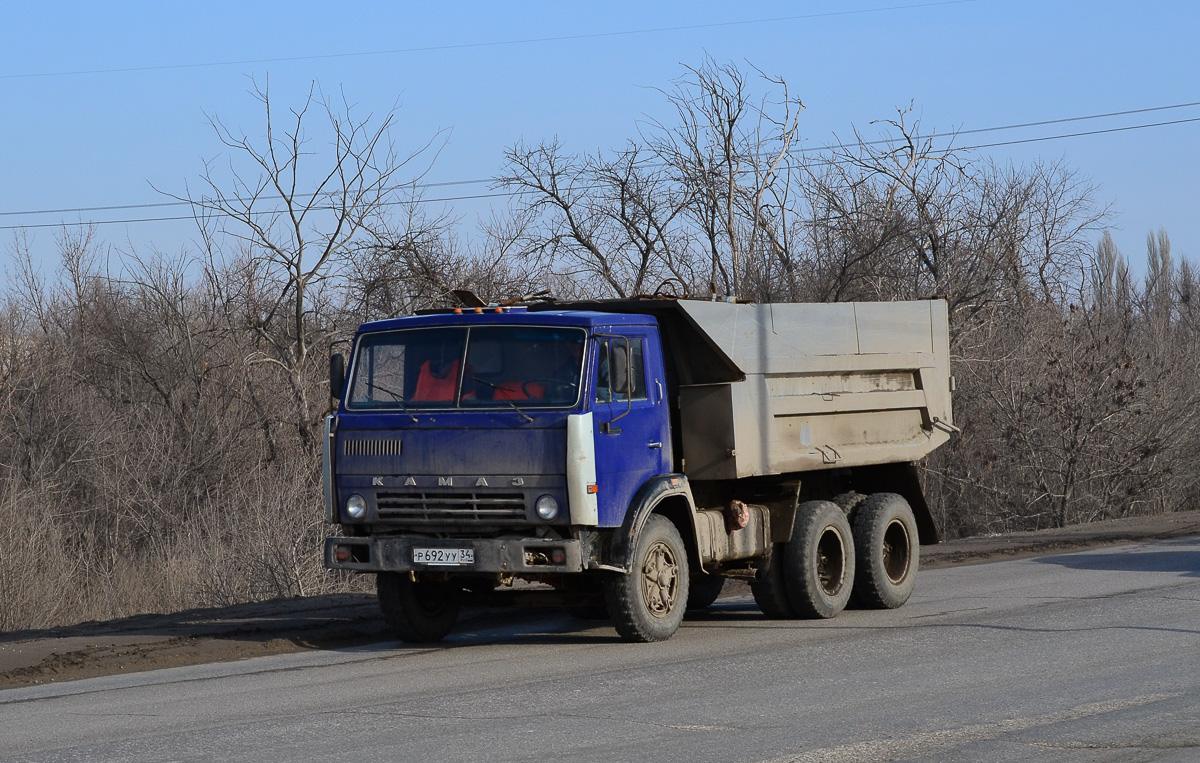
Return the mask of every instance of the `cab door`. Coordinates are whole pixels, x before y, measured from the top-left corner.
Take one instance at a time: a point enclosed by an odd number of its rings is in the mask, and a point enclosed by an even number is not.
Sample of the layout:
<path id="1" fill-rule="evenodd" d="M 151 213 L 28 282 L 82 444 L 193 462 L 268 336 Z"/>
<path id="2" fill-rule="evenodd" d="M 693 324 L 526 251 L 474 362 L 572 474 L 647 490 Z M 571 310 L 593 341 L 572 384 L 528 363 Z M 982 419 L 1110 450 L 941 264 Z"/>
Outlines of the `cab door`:
<path id="1" fill-rule="evenodd" d="M 656 330 L 651 327 L 631 326 L 598 333 L 594 349 L 592 388 L 596 458 L 599 526 L 620 526 L 635 492 L 650 478 L 668 472 L 672 463 L 668 408 L 664 397 L 665 379 Z"/>

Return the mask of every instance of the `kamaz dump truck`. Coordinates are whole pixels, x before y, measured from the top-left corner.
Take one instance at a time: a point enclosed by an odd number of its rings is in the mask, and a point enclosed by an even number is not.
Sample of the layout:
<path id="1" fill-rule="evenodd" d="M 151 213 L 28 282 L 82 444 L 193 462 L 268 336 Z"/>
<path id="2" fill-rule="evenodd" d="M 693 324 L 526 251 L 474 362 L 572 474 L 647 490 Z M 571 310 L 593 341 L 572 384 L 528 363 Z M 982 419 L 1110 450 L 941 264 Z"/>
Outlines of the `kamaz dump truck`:
<path id="1" fill-rule="evenodd" d="M 853 596 L 861 607 L 896 608 L 908 600 L 917 576 L 920 544 L 937 542 L 937 534 L 914 465 L 953 433 L 946 302 L 939 300 L 888 303 L 746 304 L 681 300 L 632 300 L 447 310 L 362 324 L 347 360 L 337 354 L 331 359 L 330 389 L 339 404 L 326 423 L 324 483 L 328 522 L 341 527 L 324 548 L 327 567 L 375 574 L 382 615 L 400 639 L 411 642 L 439 641 L 451 631 L 463 603 L 536 603 L 560 605 L 581 616 L 609 617 L 623 639 L 642 642 L 668 639 L 688 611 L 712 605 L 726 577 L 746 580 L 766 617 L 834 617 Z"/>

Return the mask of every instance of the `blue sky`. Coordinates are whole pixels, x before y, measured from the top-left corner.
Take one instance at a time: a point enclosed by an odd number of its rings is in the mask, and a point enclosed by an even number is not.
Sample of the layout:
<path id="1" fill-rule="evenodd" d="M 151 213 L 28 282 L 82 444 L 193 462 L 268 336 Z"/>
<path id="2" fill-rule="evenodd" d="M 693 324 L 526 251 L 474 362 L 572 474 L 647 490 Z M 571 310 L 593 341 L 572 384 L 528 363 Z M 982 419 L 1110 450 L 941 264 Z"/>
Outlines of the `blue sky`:
<path id="1" fill-rule="evenodd" d="M 1194 2 L 1076 2 L 989 0 L 944 3 L 891 0 L 732 3 L 608 1 L 602 4 L 542 3 L 265 2 L 261 3 L 16 3 L 6 9 L 0 67 L 0 227 L 174 216 L 185 211 L 169 208 L 27 215 L 31 211 L 162 202 L 154 187 L 180 194 L 222 150 L 205 117 L 210 113 L 253 136 L 262 133 L 262 112 L 246 92 L 252 78 L 269 80 L 276 107 L 296 105 L 315 79 L 329 92 L 341 87 L 362 112 L 382 113 L 399 103 L 397 141 L 401 147 L 421 145 L 440 129 L 450 129 L 448 142 L 427 180 L 450 181 L 489 178 L 500 169 L 505 146 L 557 136 L 569 150 L 592 151 L 620 146 L 645 117 L 670 117 L 659 89 L 707 55 L 783 76 L 806 105 L 800 131 L 814 147 L 885 117 L 912 102 L 924 130 L 938 133 L 1200 102 L 1200 11 Z M 1176 253 L 1200 260 L 1200 126 L 1199 122 L 983 149 L 980 153 L 1004 163 L 1060 158 L 1100 186 L 1099 200 L 1113 205 L 1112 232 L 1120 249 L 1140 267 L 1148 231 L 1166 227 Z M 965 146 L 1200 117 L 1200 106 L 962 137 Z M 182 251 L 195 237 L 189 222 L 101 224 L 98 234 L 115 249 Z M 54 228 L 28 228 L 36 255 L 54 252 Z M 451 208 L 469 225 L 484 210 L 478 202 Z M 7 249 L 12 230 L 0 230 L 0 244 Z"/>

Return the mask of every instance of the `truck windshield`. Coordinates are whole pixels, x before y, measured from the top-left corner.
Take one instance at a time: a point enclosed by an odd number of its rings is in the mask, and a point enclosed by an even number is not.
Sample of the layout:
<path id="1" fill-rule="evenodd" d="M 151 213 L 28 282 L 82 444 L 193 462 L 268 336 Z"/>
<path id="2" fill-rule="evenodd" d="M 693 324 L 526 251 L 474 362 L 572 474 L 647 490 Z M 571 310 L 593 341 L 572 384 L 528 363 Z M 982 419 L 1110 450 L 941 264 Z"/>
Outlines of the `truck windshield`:
<path id="1" fill-rule="evenodd" d="M 375 409 L 520 408 L 569 407 L 577 403 L 582 378 L 585 331 L 571 328 L 516 326 L 484 326 L 467 328 L 427 328 L 365 334 L 359 340 L 351 364 L 351 380 L 345 406 L 352 409 Z"/>

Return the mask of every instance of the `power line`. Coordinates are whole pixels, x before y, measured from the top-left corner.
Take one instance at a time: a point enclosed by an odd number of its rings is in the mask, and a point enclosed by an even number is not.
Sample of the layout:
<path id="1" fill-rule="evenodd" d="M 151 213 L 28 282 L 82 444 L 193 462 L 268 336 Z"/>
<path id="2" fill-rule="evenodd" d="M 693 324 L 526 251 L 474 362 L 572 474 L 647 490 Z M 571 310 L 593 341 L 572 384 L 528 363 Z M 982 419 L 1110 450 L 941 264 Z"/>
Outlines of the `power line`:
<path id="1" fill-rule="evenodd" d="M 1013 124 L 1009 125 L 955 131 L 942 134 L 923 135 L 913 135 L 914 140 L 950 138 L 966 135 L 978 134 L 1090 120 L 1200 106 L 1200 101 L 1177 104 L 1111 112 L 1099 114 L 1070 117 Z M 889 143 L 889 139 L 879 139 L 868 141 L 858 141 L 851 145 L 877 145 Z M 804 150 L 809 151 L 824 151 L 842 147 L 827 144 L 821 147 Z M 960 147 L 960 150 L 970 150 L 983 147 L 1009 145 L 1009 143 L 997 143 L 983 146 Z M 1139 126 L 1119 129 L 1139 129 Z M 1174 124 L 1178 122 L 1167 122 L 1162 124 Z M 1075 137 L 1074 135 L 1060 137 Z M 1033 139 L 1042 140 L 1054 138 Z"/>
<path id="2" fill-rule="evenodd" d="M 90 225 L 132 224 L 196 220 L 196 215 L 135 218 L 115 220 L 98 220 L 74 223 L 63 222 L 0 226 L 0 230 L 13 230 L 59 228 L 65 226 Z M 384 202 L 380 206 L 393 206 L 410 203 L 417 203 L 421 204 L 506 197 L 511 197 L 527 193 L 526 191 L 502 191 L 491 193 L 433 198 L 418 198 L 411 202 L 405 201 Z M 281 214 L 282 210 L 275 209 L 252 212 L 248 213 L 255 217 Z M 173 202 L 170 204 L 188 204 L 188 202 Z"/>
<path id="3" fill-rule="evenodd" d="M 939 139 L 1020 129 L 1180 109 L 1200 106 L 1200 101 L 1182 103 L 1036 121 L 958 131 L 926 136 L 916 135 L 915 139 Z M 166 208 L 189 206 L 189 201 L 160 202 L 0 212 L 0 217 L 24 216 Z M 1020 140 L 1009 141 L 962 147 L 958 150 L 969 150 L 1051 140 L 1185 123 L 1198 120 L 1186 119 L 1158 123 Z M 494 183 L 494 178 L 483 178 L 414 184 L 416 190 Z M 120 222 L 140 222 L 191 219 L 187 216 L 174 218 L 151 218 L 102 222 L 106 224 Z M 817 153 L 842 147 L 827 143 L 823 146 L 799 149 L 799 153 Z M 0 230 L 23 228 L 57 227 L 59 223 L 12 226 L 0 226 Z M 430 199 L 425 201 L 447 201 L 490 197 L 486 196 L 449 197 L 442 199 Z M 888 143 L 887 139 L 857 142 L 853 145 L 878 145 Z M 280 196 L 263 196 L 264 200 L 282 200 Z M 300 195 L 295 198 L 311 198 L 311 195 Z"/>
<path id="4" fill-rule="evenodd" d="M 1079 137 L 1136 130 L 1182 124 L 1200 122 L 1200 117 L 1161 122 L 1110 128 L 1037 138 L 1019 139 L 1001 142 L 964 147 L 960 150 L 974 150 L 994 147 Z"/>
<path id="5" fill-rule="evenodd" d="M 0 212 L 0 216 L 55 214 L 103 211 L 111 211 L 160 208 L 184 206 L 191 206 L 191 201 L 178 201 L 96 206 L 19 211 Z M 492 182 L 490 179 L 446 181 L 415 184 L 414 187 L 418 189 L 459 186 Z M 256 198 L 267 200 L 281 200 L 282 196 L 274 195 L 264 195 Z M 311 198 L 316 194 L 297 194 L 294 198 Z M 231 201 L 244 202 L 248 199 L 236 198 Z"/>
<path id="6" fill-rule="evenodd" d="M 938 0 L 929 2 L 758 19 L 616 31 L 587 33 L 484 42 L 451 44 L 383 50 L 195 63 L 112 68 L 0 75 L 0 79 L 24 79 L 193 69 L 240 65 L 262 64 L 364 57 L 499 47 L 551 42 L 571 41 L 731 27 L 897 11 L 980 2 L 982 0 Z"/>
<path id="7" fill-rule="evenodd" d="M 1200 117 L 1158 122 L 1055 135 L 1034 137 L 960 147 L 964 151 L 1050 141 L 1200 122 Z M 388 202 L 387 206 L 408 203 L 422 204 L 519 196 L 528 191 L 503 191 L 491 193 L 433 198 L 418 198 L 408 202 Z M 133 224 L 190 220 L 195 219 L 193 215 L 181 216 L 138 218 L 119 220 L 107 220 L 70 223 L 70 225 L 92 225 Z M 1075 121 L 1089 117 L 1075 117 L 1011 126 L 965 131 L 957 134 L 975 133 L 1029 126 Z M 61 222 L 51 223 L 0 226 L 0 230 L 58 228 L 69 223 Z M 119 205 L 109 209 L 125 209 L 186 204 L 190 202 L 166 202 L 159 205 Z M 459 185 L 494 181 L 489 180 L 452 181 L 419 187 Z M 1154 108 L 1113 113 L 1120 114 L 1153 111 L 1177 107 L 1152 107 Z M 278 209 L 251 213 L 256 216 L 278 214 Z M 64 211 L 88 211 L 88 207 Z M 863 146 L 882 141 L 862 142 Z M 932 137 L 952 137 L 952 134 Z M 809 149 L 804 152 L 814 152 L 818 149 Z M 7 215 L 20 213 L 0 213 Z M 826 149 L 835 148 L 827 145 Z"/>
<path id="8" fill-rule="evenodd" d="M 1196 106 L 1200 106 L 1200 102 L 1185 103 L 1119 111 L 1101 114 L 1071 117 L 1031 122 L 996 127 L 957 131 L 955 135 L 977 134 L 978 133 L 1066 123 L 1094 119 L 1162 111 Z"/>

